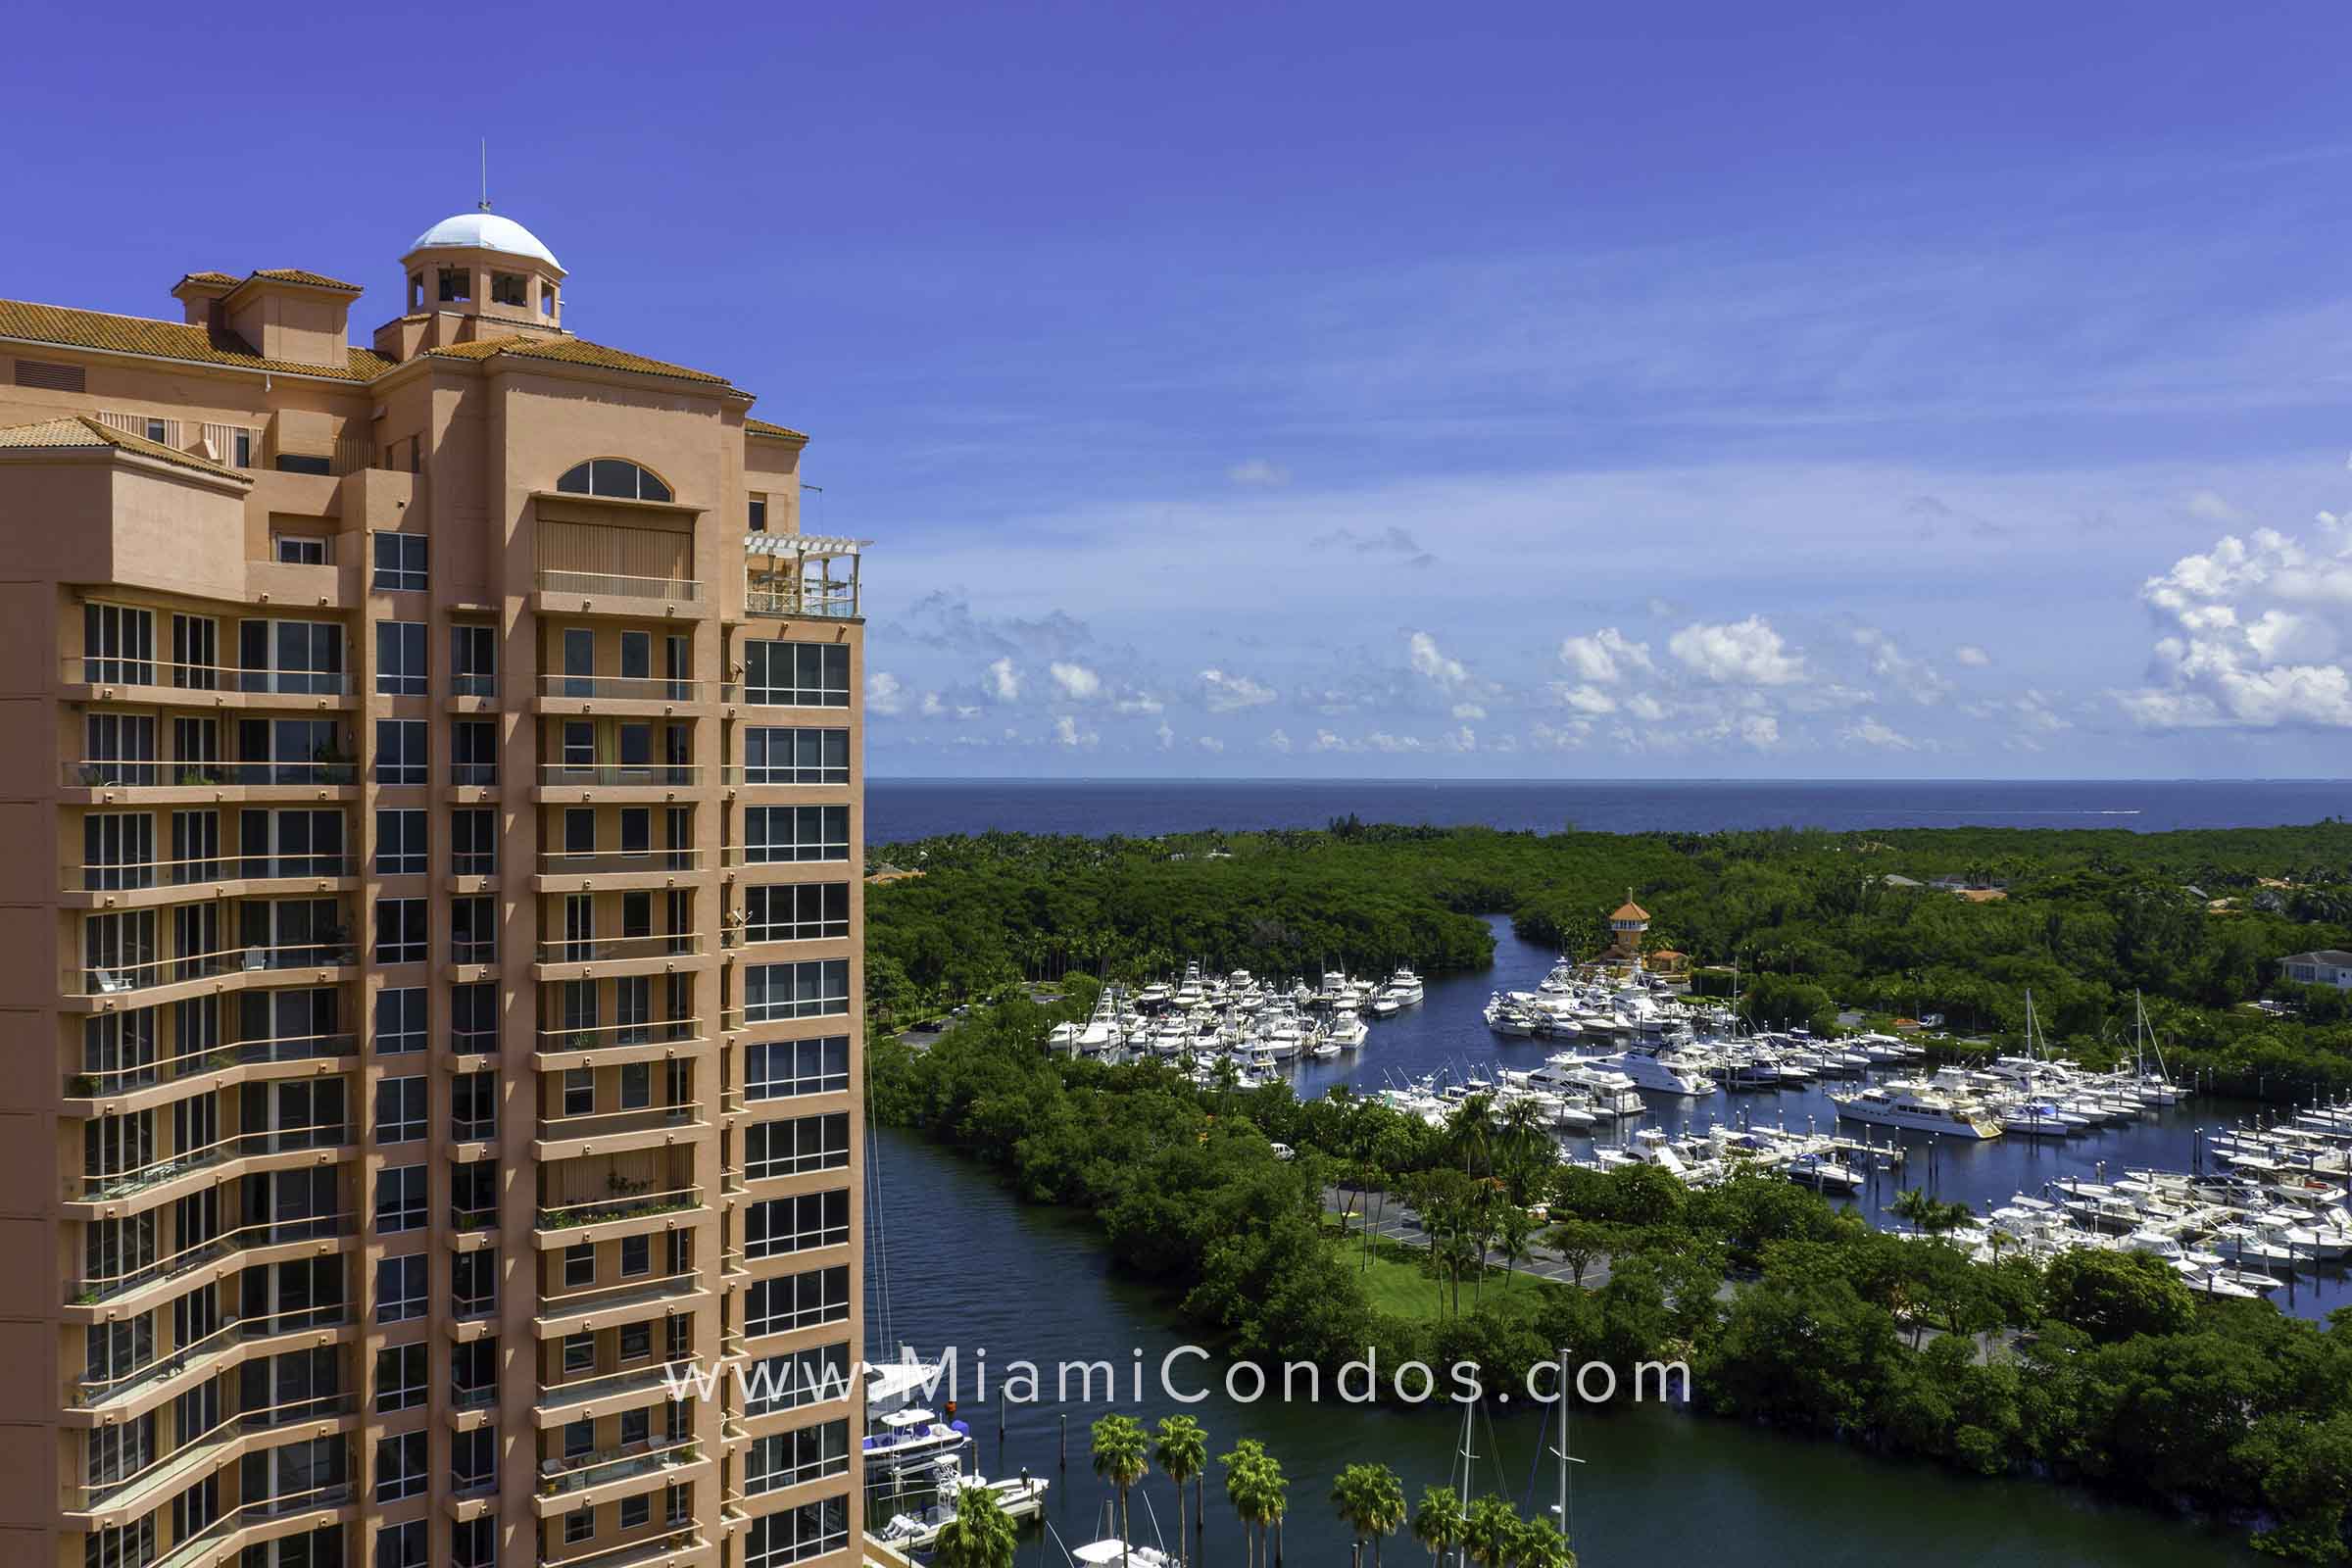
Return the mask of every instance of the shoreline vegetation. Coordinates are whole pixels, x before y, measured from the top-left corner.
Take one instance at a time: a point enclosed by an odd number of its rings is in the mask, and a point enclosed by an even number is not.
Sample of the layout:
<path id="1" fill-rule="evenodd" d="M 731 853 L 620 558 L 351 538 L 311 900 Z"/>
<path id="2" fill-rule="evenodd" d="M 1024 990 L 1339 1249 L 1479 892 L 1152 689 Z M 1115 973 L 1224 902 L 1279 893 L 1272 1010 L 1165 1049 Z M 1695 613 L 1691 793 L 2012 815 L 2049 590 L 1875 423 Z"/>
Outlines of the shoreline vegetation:
<path id="1" fill-rule="evenodd" d="M 1867 835 L 1538 836 L 1338 824 L 1333 832 L 1102 841 L 997 836 L 892 847 L 890 860 L 925 872 L 871 891 L 868 943 L 876 1009 L 912 1022 L 959 993 L 978 1001 L 958 1026 L 924 1052 L 878 1028 L 868 1062 L 874 1114 L 985 1163 L 1026 1200 L 1090 1215 L 1120 1266 L 1170 1291 L 1178 1311 L 1238 1359 L 1338 1368 L 1375 1349 L 1382 1365 L 1478 1363 L 1488 1389 L 1515 1386 L 1561 1348 L 1617 1368 L 1685 1361 L 1693 1409 L 1982 1474 L 2034 1476 L 2244 1524 L 2260 1548 L 2299 1561 L 2343 1562 L 2352 1487 L 2352 1312 L 2314 1326 L 2258 1301 L 2201 1299 L 2156 1259 L 2101 1251 L 1978 1263 L 1936 1235 L 1954 1216 L 1923 1199 L 1906 1215 L 1922 1236 L 1888 1235 L 1789 1183 L 1751 1175 L 1697 1192 L 1647 1166 L 1602 1174 L 1564 1166 L 1549 1136 L 1473 1097 L 1441 1128 L 1347 1094 L 1301 1102 L 1287 1088 L 1199 1087 L 1171 1065 L 1060 1059 L 1040 1049 L 1052 1023 L 1089 1011 L 1095 981 L 1162 973 L 1189 957 L 1277 974 L 1328 964 L 1477 968 L 1492 953 L 1479 908 L 1510 910 L 1521 932 L 1580 951 L 1576 922 L 1633 887 L 1655 915 L 1652 937 L 1704 958 L 1743 946 L 1742 1004 L 1771 1020 L 1773 964 L 1803 1019 L 1840 1002 L 1909 1008 L 1889 982 L 1919 986 L 1925 1010 L 1978 1011 L 1990 1048 L 2010 1025 L 2005 995 L 2030 984 L 2058 1049 L 2091 1061 L 2116 1049 L 2115 1003 L 2144 992 L 2178 1074 L 2191 1064 L 2222 1088 L 2352 1085 L 2340 1000 L 2296 993 L 2298 1019 L 2246 1010 L 2284 954 L 2344 945 L 2352 826 L 2331 821 L 2309 828 L 2150 835 L 1937 830 Z M 1383 1247 L 1325 1212 L 1331 1187 L 1418 1211 L 1427 1246 Z M 1570 1258 L 1608 1259 L 1598 1288 L 1540 1287 L 1510 1266 L 1540 1240 Z M 1937 874 L 2004 882 L 2004 899 L 1971 902 L 1931 887 Z M 1079 971 L 1060 1001 L 1041 1005 L 1025 986 L 1054 962 Z M 1429 1287 L 1412 1312 L 1409 1269 Z"/>

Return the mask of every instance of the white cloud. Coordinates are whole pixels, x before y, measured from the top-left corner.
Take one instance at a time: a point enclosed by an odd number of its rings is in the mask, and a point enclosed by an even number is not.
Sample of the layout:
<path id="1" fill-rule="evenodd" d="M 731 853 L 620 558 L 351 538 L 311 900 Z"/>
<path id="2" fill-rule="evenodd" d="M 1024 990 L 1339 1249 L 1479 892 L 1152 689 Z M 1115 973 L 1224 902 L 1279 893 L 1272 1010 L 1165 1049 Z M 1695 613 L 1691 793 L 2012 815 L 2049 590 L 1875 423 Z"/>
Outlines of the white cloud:
<path id="1" fill-rule="evenodd" d="M 906 694 L 898 676 L 888 671 L 874 671 L 867 676 L 865 691 L 865 705 L 870 712 L 887 716 L 897 715 L 905 710 Z"/>
<path id="2" fill-rule="evenodd" d="M 1646 722 L 1655 722 L 1664 719 L 1668 712 L 1666 706 L 1655 696 L 1644 693 L 1628 698 L 1625 707 L 1630 714 Z"/>
<path id="3" fill-rule="evenodd" d="M 1477 751 L 1477 740 L 1475 732 L 1469 725 L 1465 724 L 1440 738 L 1439 745 L 1445 751 L 1463 754 Z"/>
<path id="4" fill-rule="evenodd" d="M 1164 720 L 1154 730 L 1159 750 L 1166 751 L 1172 749 L 1175 738 L 1175 733 L 1171 725 Z"/>
<path id="5" fill-rule="evenodd" d="M 1227 478 L 1235 484 L 1252 487 L 1280 487 L 1289 483 L 1290 475 L 1287 469 L 1267 460 L 1251 459 L 1232 466 L 1227 470 Z"/>
<path id="6" fill-rule="evenodd" d="M 1988 667 L 1992 661 L 1988 653 L 1982 647 L 1971 644 L 1962 644 L 1953 649 L 1952 656 L 1954 662 L 1962 666 L 1977 668 Z"/>
<path id="7" fill-rule="evenodd" d="M 1865 715 L 1845 728 L 1841 733 L 1843 738 L 1849 742 L 1879 749 L 1909 752 L 1919 749 L 1917 742 L 1890 727 L 1874 716 Z"/>
<path id="8" fill-rule="evenodd" d="M 1869 655 L 1871 673 L 1888 681 L 1917 703 L 1926 706 L 1941 702 L 1948 692 L 1948 683 L 1929 662 L 1906 656 L 1890 635 L 1875 627 L 1860 627 L 1854 633 L 1854 642 Z"/>
<path id="9" fill-rule="evenodd" d="M 1364 744 L 1376 751 L 1390 754 L 1416 753 L 1425 750 L 1422 740 L 1414 736 L 1398 736 L 1380 731 L 1374 731 L 1365 738 Z"/>
<path id="10" fill-rule="evenodd" d="M 1669 651 L 1690 669 L 1708 680 L 1727 685 L 1777 686 L 1800 682 L 1806 675 L 1802 654 L 1788 649 L 1780 634 L 1758 614 L 1729 624 L 1693 623 L 1675 632 L 1668 641 Z"/>
<path id="11" fill-rule="evenodd" d="M 1001 657 L 988 665 L 988 689 L 997 700 L 1003 702 L 1013 702 L 1018 700 L 1021 688 L 1021 677 L 1010 657 Z"/>
<path id="12" fill-rule="evenodd" d="M 1289 755 L 1293 749 L 1292 740 L 1285 730 L 1278 728 L 1268 734 L 1264 743 L 1269 749 L 1279 754 Z"/>
<path id="13" fill-rule="evenodd" d="M 1562 683 L 1555 683 L 1554 690 L 1561 704 L 1580 712 L 1594 714 L 1607 714 L 1615 711 L 1618 706 L 1617 701 L 1594 685 L 1587 684 L 1569 687 Z"/>
<path id="14" fill-rule="evenodd" d="M 1488 715 L 1487 710 L 1482 705 L 1472 702 L 1456 703 L 1451 710 L 1451 716 L 1458 720 L 1484 720 Z"/>
<path id="15" fill-rule="evenodd" d="M 2352 727 L 2352 676 L 2339 655 L 2352 636 L 2352 539 L 2329 538 L 2317 548 L 2276 530 L 2260 529 L 2247 538 L 2227 534 L 2207 553 L 2182 557 L 2164 574 L 2147 579 L 2139 594 L 2158 623 L 2150 685 L 2115 695 L 2126 712 L 2143 727 L 2158 729 L 2200 727 L 2276 728 L 2285 726 Z"/>
<path id="16" fill-rule="evenodd" d="M 1318 729 L 1310 750 L 1321 753 L 1361 750 L 1329 729 Z"/>
<path id="17" fill-rule="evenodd" d="M 1414 631 L 1408 639 L 1408 660 L 1412 669 L 1447 692 L 1457 691 L 1469 680 L 1469 673 L 1462 662 L 1443 654 L 1432 635 L 1424 631 Z"/>
<path id="18" fill-rule="evenodd" d="M 1199 678 L 1202 686 L 1205 705 L 1213 712 L 1225 712 L 1270 703 L 1276 700 L 1277 693 L 1271 688 L 1244 674 L 1229 674 L 1217 668 L 1200 670 Z"/>
<path id="19" fill-rule="evenodd" d="M 1648 671 L 1654 668 L 1647 643 L 1631 641 L 1615 627 L 1605 627 L 1592 634 L 1565 638 L 1560 645 L 1559 659 L 1582 682 L 1613 684 L 1635 670 Z"/>
<path id="20" fill-rule="evenodd" d="M 1123 715 L 1157 715 L 1163 711 L 1164 703 L 1148 693 L 1137 692 L 1124 695 L 1113 701 L 1113 711 Z"/>
<path id="21" fill-rule="evenodd" d="M 922 694 L 918 707 L 918 711 L 923 718 L 939 718 L 947 713 L 947 706 L 937 691 L 927 691 Z"/>
<path id="22" fill-rule="evenodd" d="M 1748 745 L 1759 750 L 1767 750 L 1778 744 L 1781 738 L 1777 717 L 1769 714 L 1750 714 L 1742 717 L 1740 722 L 1740 737 Z"/>
<path id="23" fill-rule="evenodd" d="M 1063 714 L 1056 718 L 1053 728 L 1052 738 L 1057 746 L 1074 749 L 1091 749 L 1098 744 L 1100 737 L 1095 732 L 1080 730 L 1073 715 Z"/>
<path id="24" fill-rule="evenodd" d="M 1221 754 L 1225 749 L 1225 742 L 1216 736 L 1202 735 L 1197 738 L 1197 744 L 1200 749 L 1210 754 Z"/>
<path id="25" fill-rule="evenodd" d="M 1049 672 L 1059 698 L 1075 702 L 1091 701 L 1102 693 L 1102 680 L 1095 670 L 1074 662 L 1055 661 L 1049 665 Z"/>

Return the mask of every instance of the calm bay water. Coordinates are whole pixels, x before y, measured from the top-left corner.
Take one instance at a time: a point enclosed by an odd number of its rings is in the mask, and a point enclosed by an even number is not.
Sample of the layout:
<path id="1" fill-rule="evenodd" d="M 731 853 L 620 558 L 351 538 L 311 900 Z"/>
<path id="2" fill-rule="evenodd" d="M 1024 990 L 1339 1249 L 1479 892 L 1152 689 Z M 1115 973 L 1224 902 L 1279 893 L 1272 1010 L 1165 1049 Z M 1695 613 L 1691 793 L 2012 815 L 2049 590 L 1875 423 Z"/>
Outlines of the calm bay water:
<path id="1" fill-rule="evenodd" d="M 1709 781 L 1068 780 L 875 778 L 867 784 L 867 842 L 883 844 L 941 834 L 1013 831 L 1133 836 L 1184 831 L 1316 828 L 1351 812 L 1366 821 L 1446 825 L 1483 824 L 1508 830 L 1701 831 L 1792 827 L 1847 830 L 1966 825 L 2027 827 L 2117 828 L 2147 832 L 2192 827 L 2273 826 L 2313 822 L 2352 807 L 2352 782 L 2301 780 L 2203 781 Z"/>

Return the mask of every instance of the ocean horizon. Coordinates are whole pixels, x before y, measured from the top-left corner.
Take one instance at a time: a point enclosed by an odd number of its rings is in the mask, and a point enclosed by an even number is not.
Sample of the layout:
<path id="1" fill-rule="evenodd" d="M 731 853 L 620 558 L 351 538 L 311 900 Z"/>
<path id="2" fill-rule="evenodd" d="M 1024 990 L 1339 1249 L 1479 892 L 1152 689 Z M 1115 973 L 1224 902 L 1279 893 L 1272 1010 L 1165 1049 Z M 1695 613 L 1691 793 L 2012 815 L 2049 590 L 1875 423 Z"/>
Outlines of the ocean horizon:
<path id="1" fill-rule="evenodd" d="M 875 777 L 867 779 L 867 843 L 887 844 L 939 835 L 1009 831 L 1093 836 L 1313 828 L 1351 814 L 1367 822 L 1489 826 L 1509 831 L 1703 832 L 1789 827 L 1836 831 L 1945 826 L 2109 828 L 2139 832 L 2300 825 L 2342 813 L 2352 803 L 2352 781 L 2333 779 L 1729 780 L 1674 778 L 1602 780 L 999 778 Z"/>

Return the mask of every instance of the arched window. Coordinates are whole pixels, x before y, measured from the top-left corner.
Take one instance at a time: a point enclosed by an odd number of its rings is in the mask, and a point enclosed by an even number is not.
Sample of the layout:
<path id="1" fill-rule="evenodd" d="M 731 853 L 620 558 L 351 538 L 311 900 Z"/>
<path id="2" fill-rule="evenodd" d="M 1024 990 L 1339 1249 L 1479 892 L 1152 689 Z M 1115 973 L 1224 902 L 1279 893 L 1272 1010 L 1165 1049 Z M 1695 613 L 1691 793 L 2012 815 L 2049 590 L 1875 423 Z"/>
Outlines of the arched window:
<path id="1" fill-rule="evenodd" d="M 559 479 L 556 487 L 559 492 L 610 498 L 632 499 L 667 503 L 674 500 L 670 487 L 655 473 L 626 459 L 598 458 L 577 465 Z"/>

